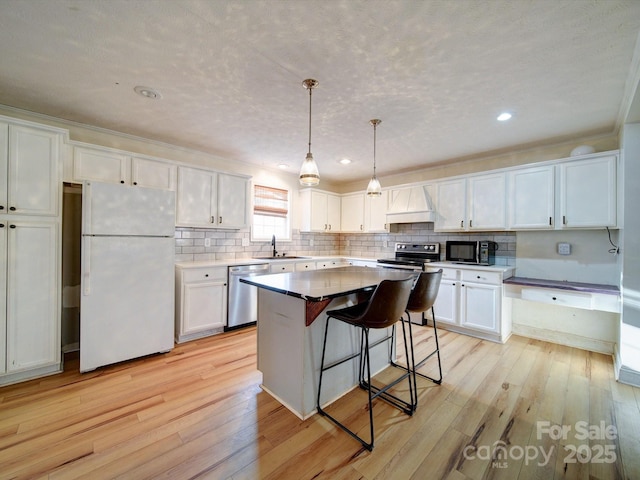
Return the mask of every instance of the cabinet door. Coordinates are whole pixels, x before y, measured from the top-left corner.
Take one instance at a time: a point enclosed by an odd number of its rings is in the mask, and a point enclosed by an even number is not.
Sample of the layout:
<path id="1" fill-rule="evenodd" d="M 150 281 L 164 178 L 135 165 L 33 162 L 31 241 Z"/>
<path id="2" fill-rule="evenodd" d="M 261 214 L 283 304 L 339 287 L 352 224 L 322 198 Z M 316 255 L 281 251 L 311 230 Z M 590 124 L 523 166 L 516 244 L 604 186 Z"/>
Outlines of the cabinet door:
<path id="1" fill-rule="evenodd" d="M 506 175 L 502 173 L 488 175 L 474 176 L 468 179 L 469 198 L 468 213 L 468 230 L 502 230 L 506 228 Z"/>
<path id="2" fill-rule="evenodd" d="M 270 263 L 269 269 L 270 273 L 280 273 L 295 272 L 295 262 L 287 262 L 278 261 Z"/>
<path id="3" fill-rule="evenodd" d="M 190 226 L 211 227 L 215 226 L 216 214 L 216 209 L 215 205 L 216 193 L 215 189 L 216 183 L 216 173 L 187 167 L 178 167 L 178 179 L 176 209 L 176 223 L 180 226 Z"/>
<path id="4" fill-rule="evenodd" d="M 310 231 L 321 232 L 328 230 L 328 211 L 327 194 L 322 192 L 311 191 L 310 196 L 310 223 Z"/>
<path id="5" fill-rule="evenodd" d="M 451 181 L 441 182 L 437 184 L 437 201 L 436 208 L 437 212 L 436 221 L 434 227 L 435 231 L 463 231 L 466 227 L 466 180 L 461 179 Z"/>
<path id="6" fill-rule="evenodd" d="M 56 216 L 59 212 L 61 186 L 59 154 L 59 134 L 44 130 L 23 126 L 9 125 L 8 170 L 8 194 L 7 203 L 3 205 L 10 213 L 36 215 Z"/>
<path id="7" fill-rule="evenodd" d="M 461 283 L 461 306 L 460 325 L 473 328 L 498 332 L 498 320 L 500 316 L 501 294 L 501 287 L 497 286 L 469 283 Z"/>
<path id="8" fill-rule="evenodd" d="M 442 280 L 439 289 L 437 297 L 433 307 L 436 321 L 440 322 L 441 321 L 446 323 L 457 324 L 458 308 L 459 285 L 457 281 Z"/>
<path id="9" fill-rule="evenodd" d="M 617 192 L 616 185 L 616 156 L 610 156 L 601 158 L 564 163 L 560 165 L 560 185 L 562 228 L 615 227 L 617 222 L 616 215 L 617 204 L 616 199 Z"/>
<path id="10" fill-rule="evenodd" d="M 384 190 L 380 196 L 369 196 L 365 195 L 365 231 L 374 233 L 379 232 L 388 233 L 389 230 L 386 218 L 388 207 L 389 191 Z"/>
<path id="11" fill-rule="evenodd" d="M 8 229 L 5 220 L 0 220 L 0 375 L 6 373 L 7 347 L 7 340 L 6 336 L 7 332 L 7 287 L 7 241 Z"/>
<path id="12" fill-rule="evenodd" d="M 522 169 L 510 172 L 508 177 L 509 191 L 508 199 L 509 217 L 508 225 L 509 229 L 552 229 L 554 213 L 554 166 L 549 166 Z"/>
<path id="13" fill-rule="evenodd" d="M 177 166 L 170 163 L 158 160 L 136 157 L 131 158 L 131 180 L 133 185 L 175 191 L 176 189 L 176 183 Z"/>
<path id="14" fill-rule="evenodd" d="M 129 156 L 106 150 L 91 149 L 83 147 L 74 147 L 73 172 L 73 177 L 75 181 L 81 182 L 87 180 L 99 181 L 103 182 L 129 184 L 130 182 L 129 169 Z"/>
<path id="15" fill-rule="evenodd" d="M 248 186 L 249 182 L 245 177 L 223 174 L 218 174 L 218 188 L 217 203 L 218 207 L 217 226 L 221 228 L 244 228 L 248 226 Z"/>
<path id="16" fill-rule="evenodd" d="M 338 195 L 327 194 L 327 217 L 328 231 L 339 232 L 341 223 L 341 199 Z"/>
<path id="17" fill-rule="evenodd" d="M 184 304 L 183 329 L 182 334 L 187 335 L 205 330 L 223 327 L 226 325 L 226 311 L 227 291 L 226 282 L 223 280 L 195 283 L 185 283 L 183 292 Z"/>
<path id="18" fill-rule="evenodd" d="M 6 213 L 8 202 L 8 160 L 9 124 L 0 121 L 0 213 Z"/>
<path id="19" fill-rule="evenodd" d="M 59 228 L 57 223 L 18 221 L 8 221 L 5 227 L 8 233 L 7 268 L 7 371 L 11 372 L 38 367 L 60 362 L 59 313 L 58 305 L 59 289 L 58 248 Z"/>
<path id="20" fill-rule="evenodd" d="M 356 194 L 341 197 L 341 224 L 340 231 L 345 232 L 364 232 L 364 194 Z"/>

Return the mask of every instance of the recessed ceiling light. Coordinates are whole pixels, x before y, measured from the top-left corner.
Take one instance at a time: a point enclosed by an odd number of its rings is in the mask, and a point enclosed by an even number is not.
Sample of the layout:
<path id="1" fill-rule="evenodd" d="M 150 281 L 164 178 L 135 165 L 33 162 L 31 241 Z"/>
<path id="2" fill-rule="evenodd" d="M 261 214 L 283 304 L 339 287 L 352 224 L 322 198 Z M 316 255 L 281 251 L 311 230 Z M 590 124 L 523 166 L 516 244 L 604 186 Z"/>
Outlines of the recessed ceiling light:
<path id="1" fill-rule="evenodd" d="M 150 99 L 158 99 L 162 98 L 162 95 L 156 90 L 152 88 L 148 87 L 141 86 L 137 86 L 133 88 L 135 92 L 140 95 Z"/>
<path id="2" fill-rule="evenodd" d="M 351 160 L 346 158 L 342 158 L 344 159 L 339 160 L 339 163 L 343 165 L 347 165 L 351 163 Z"/>
<path id="3" fill-rule="evenodd" d="M 288 164 L 280 163 L 279 165 L 278 163 L 278 168 L 283 169 L 287 169 L 289 167 Z"/>
<path id="4" fill-rule="evenodd" d="M 512 118 L 512 114 L 511 114 L 507 112 L 502 112 L 497 118 L 498 121 L 506 121 Z"/>

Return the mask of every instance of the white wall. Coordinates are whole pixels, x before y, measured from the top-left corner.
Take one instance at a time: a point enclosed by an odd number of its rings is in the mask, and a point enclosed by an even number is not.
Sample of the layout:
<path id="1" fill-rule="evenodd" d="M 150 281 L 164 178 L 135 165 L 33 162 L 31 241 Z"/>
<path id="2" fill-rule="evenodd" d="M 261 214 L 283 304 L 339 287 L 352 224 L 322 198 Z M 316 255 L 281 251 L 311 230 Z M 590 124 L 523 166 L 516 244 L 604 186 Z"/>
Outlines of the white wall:
<path id="1" fill-rule="evenodd" d="M 516 275 L 521 277 L 613 285 L 619 285 L 620 276 L 617 256 L 608 251 L 613 248 L 609 242 L 607 231 L 603 230 L 589 230 L 517 232 L 516 269 Z M 571 255 L 566 256 L 557 254 L 557 246 L 558 242 L 566 242 L 571 244 Z M 611 230 L 612 241 L 617 245 L 619 234 L 618 230 Z"/>

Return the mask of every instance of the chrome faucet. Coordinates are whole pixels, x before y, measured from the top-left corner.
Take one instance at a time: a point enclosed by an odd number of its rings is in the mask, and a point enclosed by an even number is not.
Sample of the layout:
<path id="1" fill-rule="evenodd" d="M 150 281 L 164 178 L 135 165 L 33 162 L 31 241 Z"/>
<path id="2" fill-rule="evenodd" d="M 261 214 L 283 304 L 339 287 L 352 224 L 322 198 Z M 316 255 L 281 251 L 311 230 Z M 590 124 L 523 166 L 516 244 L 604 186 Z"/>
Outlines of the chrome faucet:
<path id="1" fill-rule="evenodd" d="M 278 253 L 276 249 L 276 238 L 274 234 L 272 237 L 271 243 L 272 247 L 272 256 L 275 257 L 276 257 L 277 253 Z"/>

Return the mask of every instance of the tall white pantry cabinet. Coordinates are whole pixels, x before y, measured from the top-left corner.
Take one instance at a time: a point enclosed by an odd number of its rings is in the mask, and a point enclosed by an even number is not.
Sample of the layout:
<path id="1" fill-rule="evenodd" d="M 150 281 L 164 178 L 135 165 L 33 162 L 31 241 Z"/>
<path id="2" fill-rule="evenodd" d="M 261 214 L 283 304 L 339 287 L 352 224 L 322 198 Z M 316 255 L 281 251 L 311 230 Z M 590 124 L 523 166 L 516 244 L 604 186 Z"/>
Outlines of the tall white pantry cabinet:
<path id="1" fill-rule="evenodd" d="M 61 371 L 60 319 L 62 170 L 61 153 L 65 131 L 11 119 L 0 117 L 0 385 L 7 384 Z"/>

